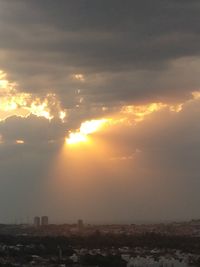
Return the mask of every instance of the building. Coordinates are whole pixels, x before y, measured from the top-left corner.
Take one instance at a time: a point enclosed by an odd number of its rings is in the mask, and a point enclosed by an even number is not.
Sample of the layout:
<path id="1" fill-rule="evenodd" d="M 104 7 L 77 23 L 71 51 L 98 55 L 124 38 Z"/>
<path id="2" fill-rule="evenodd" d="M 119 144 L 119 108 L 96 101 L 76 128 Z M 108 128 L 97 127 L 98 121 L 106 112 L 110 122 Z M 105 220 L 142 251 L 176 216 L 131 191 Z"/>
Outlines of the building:
<path id="1" fill-rule="evenodd" d="M 83 220 L 79 219 L 78 222 L 77 227 L 78 225 L 78 231 L 81 232 L 82 232 L 84 227 Z"/>
<path id="2" fill-rule="evenodd" d="M 40 217 L 39 216 L 35 216 L 34 219 L 34 225 L 35 227 L 39 227 L 40 225 Z"/>
<path id="3" fill-rule="evenodd" d="M 41 225 L 44 226 L 48 225 L 48 216 L 42 216 L 41 219 Z"/>

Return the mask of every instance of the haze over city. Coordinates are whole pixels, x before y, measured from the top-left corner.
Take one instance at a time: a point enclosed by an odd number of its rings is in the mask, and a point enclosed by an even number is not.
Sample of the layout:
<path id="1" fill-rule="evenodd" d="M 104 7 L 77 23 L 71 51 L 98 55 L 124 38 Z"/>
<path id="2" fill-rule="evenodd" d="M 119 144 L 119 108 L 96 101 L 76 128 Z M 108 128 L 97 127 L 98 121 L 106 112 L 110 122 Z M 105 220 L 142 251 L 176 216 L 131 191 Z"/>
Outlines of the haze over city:
<path id="1" fill-rule="evenodd" d="M 85 222 L 112 223 L 187 220 L 200 218 L 199 202 L 200 174 L 200 42 L 200 2 L 196 0 L 170 0 L 166 1 L 154 0 L 95 0 L 58 0 L 0 0 L 0 223 L 12 223 L 36 216 L 48 215 L 51 222 L 72 222 L 82 218 Z"/>

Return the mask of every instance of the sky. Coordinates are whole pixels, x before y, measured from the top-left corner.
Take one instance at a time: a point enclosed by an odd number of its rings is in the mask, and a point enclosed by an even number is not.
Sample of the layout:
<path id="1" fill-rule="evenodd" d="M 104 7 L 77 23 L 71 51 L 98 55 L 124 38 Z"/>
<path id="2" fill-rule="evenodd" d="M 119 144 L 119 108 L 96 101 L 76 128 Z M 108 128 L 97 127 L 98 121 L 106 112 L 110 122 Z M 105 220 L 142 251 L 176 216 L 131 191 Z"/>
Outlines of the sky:
<path id="1" fill-rule="evenodd" d="M 88 222 L 138 222 L 187 220 L 200 218 L 199 202 L 200 174 L 200 33 L 200 2 L 196 0 L 124 0 L 8 0 L 0 0 L 0 199 L 0 222 L 10 223 L 31 221 L 34 215 L 48 215 L 51 222 L 72 222 L 80 218 Z"/>

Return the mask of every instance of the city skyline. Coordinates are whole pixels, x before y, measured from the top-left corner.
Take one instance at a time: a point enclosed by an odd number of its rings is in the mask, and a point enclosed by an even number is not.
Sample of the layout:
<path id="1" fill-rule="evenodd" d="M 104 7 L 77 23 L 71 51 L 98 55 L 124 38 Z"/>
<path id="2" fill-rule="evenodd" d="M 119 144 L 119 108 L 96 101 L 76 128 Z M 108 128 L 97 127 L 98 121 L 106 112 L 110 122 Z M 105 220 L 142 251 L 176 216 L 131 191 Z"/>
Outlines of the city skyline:
<path id="1" fill-rule="evenodd" d="M 0 0 L 0 171 L 0 223 L 10 223 L 16 218 L 32 218 L 37 214 L 48 214 L 52 222 L 76 221 L 79 217 L 85 222 L 135 222 L 182 221 L 200 218 L 199 200 L 200 175 L 200 126 L 199 122 L 200 110 L 200 56 L 199 19 L 200 3 L 196 0 L 171 0 L 167 1 L 129 0 L 103 0 L 99 1 L 79 0 L 42 1 L 24 0 Z"/>

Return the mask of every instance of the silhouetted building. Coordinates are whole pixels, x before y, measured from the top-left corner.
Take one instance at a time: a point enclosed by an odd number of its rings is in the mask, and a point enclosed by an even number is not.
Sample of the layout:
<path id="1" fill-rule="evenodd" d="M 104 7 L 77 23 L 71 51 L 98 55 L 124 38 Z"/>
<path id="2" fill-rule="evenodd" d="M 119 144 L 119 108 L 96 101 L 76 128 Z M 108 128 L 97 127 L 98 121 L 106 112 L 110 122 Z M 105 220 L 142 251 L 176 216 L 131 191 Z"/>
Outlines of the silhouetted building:
<path id="1" fill-rule="evenodd" d="M 48 216 L 42 216 L 41 219 L 41 225 L 44 226 L 48 225 Z"/>
<path id="2" fill-rule="evenodd" d="M 35 227 L 39 227 L 40 225 L 40 217 L 39 216 L 35 216 L 34 219 L 34 225 Z"/>
<path id="3" fill-rule="evenodd" d="M 77 231 L 82 232 L 84 227 L 83 220 L 79 219 L 81 220 L 78 220 L 78 225 L 77 223 L 78 229 L 79 230 Z"/>

